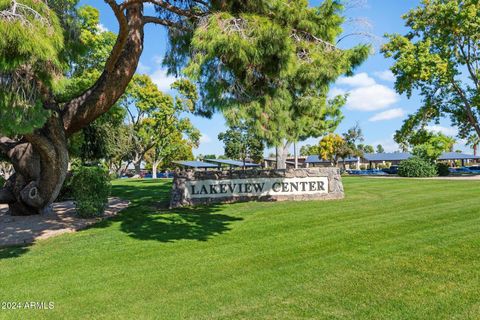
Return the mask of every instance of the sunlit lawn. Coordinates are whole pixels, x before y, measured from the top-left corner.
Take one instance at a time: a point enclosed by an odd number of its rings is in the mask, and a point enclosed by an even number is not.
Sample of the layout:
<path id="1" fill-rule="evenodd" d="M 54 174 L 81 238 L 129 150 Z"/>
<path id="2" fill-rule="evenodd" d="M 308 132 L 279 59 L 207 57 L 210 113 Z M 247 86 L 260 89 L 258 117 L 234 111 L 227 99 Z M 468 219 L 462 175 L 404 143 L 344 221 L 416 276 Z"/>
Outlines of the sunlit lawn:
<path id="1" fill-rule="evenodd" d="M 131 200 L 131 205 L 120 217 L 85 231 L 46 240 L 27 248 L 0 249 L 0 301 L 54 301 L 55 310 L 0 310 L 0 318 L 23 319 L 109 318 L 114 319 L 450 319 L 480 318 L 480 187 L 476 181 L 453 181 L 344 178 L 347 198 L 341 201 L 307 202 L 246 203 L 169 211 L 165 209 L 170 189 L 170 182 L 129 180 L 114 181 L 114 195 Z"/>

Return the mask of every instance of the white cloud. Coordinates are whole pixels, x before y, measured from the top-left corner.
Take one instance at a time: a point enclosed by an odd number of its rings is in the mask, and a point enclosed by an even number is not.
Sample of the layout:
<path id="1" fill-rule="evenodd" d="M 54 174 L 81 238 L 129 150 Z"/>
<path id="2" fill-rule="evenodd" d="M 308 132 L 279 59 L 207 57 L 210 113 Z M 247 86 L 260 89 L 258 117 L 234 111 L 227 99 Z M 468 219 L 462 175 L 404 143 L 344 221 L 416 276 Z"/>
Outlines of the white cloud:
<path id="1" fill-rule="evenodd" d="M 337 87 L 334 87 L 329 91 L 328 96 L 331 98 L 335 97 L 339 95 L 345 95 L 347 92 L 344 90 Z"/>
<path id="2" fill-rule="evenodd" d="M 347 107 L 352 110 L 367 111 L 374 111 L 384 109 L 397 102 L 399 98 L 395 91 L 385 86 L 379 84 L 375 84 L 370 86 L 357 88 L 350 91 L 347 101 Z"/>
<path id="3" fill-rule="evenodd" d="M 153 72 L 150 76 L 152 80 L 157 86 L 160 91 L 167 91 L 171 90 L 170 85 L 177 80 L 174 76 L 167 75 L 167 71 L 164 69 L 157 69 L 157 70 Z"/>
<path id="4" fill-rule="evenodd" d="M 395 81 L 395 77 L 393 73 L 389 70 L 387 70 L 383 71 L 375 72 L 374 75 L 378 78 L 385 81 L 389 82 L 393 82 Z"/>
<path id="5" fill-rule="evenodd" d="M 429 131 L 432 131 L 437 133 L 441 133 L 448 136 L 455 136 L 458 134 L 458 130 L 456 128 L 440 126 L 441 125 L 430 125 L 425 128 Z"/>
<path id="6" fill-rule="evenodd" d="M 203 133 L 202 133 L 199 141 L 200 141 L 201 144 L 205 144 L 213 142 L 212 141 L 212 140 L 207 134 Z"/>
<path id="7" fill-rule="evenodd" d="M 366 87 L 371 86 L 376 84 L 375 80 L 373 78 L 369 77 L 367 73 L 360 73 L 350 77 L 343 77 L 337 80 L 337 84 L 340 85 L 346 85 L 352 87 Z"/>
<path id="8" fill-rule="evenodd" d="M 330 95 L 331 96 L 348 93 L 346 107 L 351 110 L 368 111 L 375 111 L 385 109 L 397 102 L 399 98 L 398 94 L 392 89 L 384 85 L 379 84 L 371 77 L 366 73 L 360 73 L 351 77 L 341 78 L 336 82 L 337 87 L 332 88 Z M 340 86 L 347 86 L 352 89 L 346 90 Z"/>
<path id="9" fill-rule="evenodd" d="M 403 117 L 404 115 L 404 110 L 401 108 L 396 108 L 394 109 L 390 109 L 376 114 L 370 118 L 369 119 L 370 122 L 389 120 Z"/>
<path id="10" fill-rule="evenodd" d="M 106 32 L 110 30 L 102 24 L 100 22 L 97 26 L 100 32 Z"/>

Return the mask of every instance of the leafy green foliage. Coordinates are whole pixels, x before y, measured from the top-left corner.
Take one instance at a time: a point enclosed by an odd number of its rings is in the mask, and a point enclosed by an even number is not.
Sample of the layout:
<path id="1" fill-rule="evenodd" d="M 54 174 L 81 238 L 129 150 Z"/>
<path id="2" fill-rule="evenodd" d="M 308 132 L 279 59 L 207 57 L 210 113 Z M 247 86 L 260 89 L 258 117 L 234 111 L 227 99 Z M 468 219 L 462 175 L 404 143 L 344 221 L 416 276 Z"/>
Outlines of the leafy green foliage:
<path id="1" fill-rule="evenodd" d="M 1 0 L 0 6 L 3 16 L 0 20 L 0 32 L 2 36 L 0 39 L 0 71 L 3 73 L 10 73 L 15 71 L 28 65 L 33 67 L 46 78 L 50 77 L 51 68 L 60 67 L 59 53 L 63 48 L 63 34 L 59 19 L 54 12 L 43 1 L 25 0 L 15 6 L 13 2 L 9 0 Z"/>
<path id="2" fill-rule="evenodd" d="M 111 187 L 108 171 L 99 167 L 90 167 L 80 166 L 74 170 L 71 185 L 78 215 L 83 218 L 90 218 L 102 215 L 108 203 L 108 197 L 110 193 Z"/>
<path id="3" fill-rule="evenodd" d="M 26 0 L 18 3 L 7 0 L 0 0 L 0 35 L 0 88 L 0 133 L 11 135 L 28 133 L 43 125 L 50 113 L 42 107 L 42 86 L 53 88 L 55 84 L 55 79 L 61 72 L 63 66 L 60 55 L 64 47 L 63 31 L 57 15 L 42 1 Z"/>
<path id="4" fill-rule="evenodd" d="M 177 152 L 185 154 L 185 148 L 197 146 L 200 138 L 200 133 L 184 115 L 188 113 L 194 112 L 197 96 L 196 87 L 185 79 L 180 79 L 171 86 L 179 91 L 175 98 L 160 91 L 148 75 L 135 75 L 119 104 L 126 111 L 131 150 L 126 150 L 133 155 L 133 160 L 138 166 L 148 152 L 151 163 L 160 163 L 164 159 L 171 159 Z"/>
<path id="5" fill-rule="evenodd" d="M 419 157 L 412 157 L 412 158 L 402 161 L 399 166 L 398 171 L 398 175 L 404 177 L 432 177 L 437 175 L 437 170 L 436 166 L 432 163 L 425 160 Z"/>
<path id="6" fill-rule="evenodd" d="M 258 164 L 263 158 L 264 145 L 261 139 L 254 134 L 251 129 L 244 125 L 230 127 L 226 132 L 223 132 L 218 135 L 218 139 L 224 143 L 224 154 L 228 159 L 243 160 L 249 158 Z"/>
<path id="7" fill-rule="evenodd" d="M 344 160 L 349 157 L 357 156 L 358 157 L 363 156 L 365 146 L 361 145 L 362 144 L 357 145 L 357 142 L 365 140 L 364 139 L 363 133 L 358 123 L 356 125 L 348 129 L 347 132 L 343 133 L 343 137 L 345 144 L 341 151 L 341 156 Z"/>
<path id="8" fill-rule="evenodd" d="M 437 163 L 436 166 L 437 172 L 439 176 L 446 176 L 450 175 L 449 166 L 448 164 L 444 163 Z"/>
<path id="9" fill-rule="evenodd" d="M 363 153 L 374 153 L 375 151 L 374 147 L 370 145 L 358 144 L 357 147 L 357 149 Z"/>
<path id="10" fill-rule="evenodd" d="M 309 144 L 302 146 L 300 149 L 300 156 L 319 155 L 320 153 L 317 145 L 310 145 Z"/>
<path id="11" fill-rule="evenodd" d="M 404 93 L 410 96 L 414 90 L 418 90 L 423 98 L 423 106 L 404 122 L 401 132 L 407 133 L 420 128 L 430 121 L 437 121 L 444 116 L 449 116 L 453 124 L 459 128 L 459 136 L 466 139 L 473 131 L 477 136 L 480 135 L 478 99 L 479 99 L 479 70 L 478 65 L 480 61 L 480 10 L 477 0 L 422 0 L 421 5 L 413 9 L 403 16 L 409 31 L 406 35 L 393 34 L 388 36 L 389 42 L 382 49 L 385 56 L 394 59 L 395 63 L 392 69 L 397 78 L 395 86 L 399 93 Z"/>
<path id="12" fill-rule="evenodd" d="M 433 162 L 438 159 L 440 155 L 444 152 L 452 151 L 455 143 L 455 139 L 447 136 L 441 133 L 436 133 L 424 130 L 419 130 L 419 131 L 412 133 L 409 140 L 410 143 L 413 148 L 412 153 L 417 156 L 427 161 Z"/>
<path id="13" fill-rule="evenodd" d="M 340 75 L 347 74 L 368 56 L 369 46 L 361 46 L 348 50 L 341 50 L 332 45 L 340 33 L 343 19 L 340 15 L 341 5 L 336 1 L 325 0 L 319 8 L 310 8 L 307 1 L 261 0 L 259 1 L 224 1 L 219 12 L 211 15 L 197 28 L 191 42 L 194 54 L 185 72 L 200 84 L 202 106 L 222 111 L 231 126 L 238 126 L 243 120 L 261 138 L 269 145 L 279 146 L 286 140 L 291 142 L 303 140 L 312 136 L 317 137 L 334 130 L 342 118 L 340 107 L 345 103 L 345 97 L 327 98 L 328 88 Z"/>
<path id="14" fill-rule="evenodd" d="M 384 147 L 380 144 L 378 144 L 376 148 L 376 153 L 384 153 L 385 151 Z"/>

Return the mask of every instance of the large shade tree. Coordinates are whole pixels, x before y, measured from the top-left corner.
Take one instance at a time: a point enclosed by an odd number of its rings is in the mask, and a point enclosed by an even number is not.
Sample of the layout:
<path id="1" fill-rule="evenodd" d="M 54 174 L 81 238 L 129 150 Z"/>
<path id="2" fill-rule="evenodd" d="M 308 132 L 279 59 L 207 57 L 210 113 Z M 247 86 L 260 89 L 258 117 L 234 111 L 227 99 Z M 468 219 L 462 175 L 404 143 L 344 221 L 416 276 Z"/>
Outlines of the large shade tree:
<path id="1" fill-rule="evenodd" d="M 147 24 L 161 25 L 169 28 L 170 44 L 165 61 L 171 72 L 179 71 L 190 60 L 189 74 L 195 75 L 202 90 L 203 106 L 223 107 L 240 106 L 244 103 L 256 105 L 257 117 L 266 121 L 281 101 L 293 101 L 292 81 L 282 81 L 299 76 L 298 92 L 303 93 L 311 84 L 312 73 L 323 78 L 327 84 L 360 62 L 358 50 L 340 50 L 332 43 L 338 34 L 340 21 L 335 12 L 308 8 L 308 1 L 270 0 L 105 0 L 117 19 L 119 27 L 115 43 L 94 82 L 81 90 L 65 95 L 62 79 L 70 77 L 72 66 L 78 66 L 79 38 L 77 0 L 0 0 L 0 119 L 0 151 L 13 164 L 16 172 L 0 191 L 0 203 L 7 203 L 12 214 L 20 215 L 40 213 L 50 209 L 60 190 L 65 178 L 69 159 L 67 139 L 110 110 L 124 93 L 136 70 L 144 45 L 144 29 Z M 155 16 L 144 15 L 145 4 L 153 4 L 156 10 Z M 317 68 L 333 65 L 332 73 L 314 73 Z M 337 2 L 326 0 L 332 9 Z M 261 120 L 259 128 L 264 132 L 269 129 L 263 126 Z"/>
<path id="2" fill-rule="evenodd" d="M 214 14 L 204 20 L 202 27 L 197 29 L 193 44 L 195 54 L 186 71 L 198 79 L 202 88 L 202 100 L 205 107 L 223 111 L 230 123 L 236 125 L 243 120 L 270 146 L 277 147 L 277 169 L 285 168 L 285 162 L 291 143 L 311 137 L 317 137 L 335 130 L 341 118 L 340 108 L 344 101 L 343 97 L 328 99 L 329 86 L 341 75 L 348 74 L 368 56 L 370 46 L 360 45 L 351 49 L 341 49 L 335 44 L 342 33 L 342 6 L 339 1 L 326 0 L 318 7 L 310 8 L 307 0 L 291 1 L 272 0 L 268 1 L 240 1 L 231 12 Z M 220 49 L 223 54 L 219 60 L 217 53 Z"/>
<path id="3" fill-rule="evenodd" d="M 473 135 L 480 136 L 480 126 L 479 122 L 480 112 L 480 66 L 480 7 L 477 0 L 422 0 L 420 5 L 403 16 L 409 32 L 404 35 L 396 34 L 389 35 L 389 42 L 383 48 L 384 56 L 393 58 L 395 63 L 391 69 L 396 76 L 395 86 L 398 92 L 410 95 L 417 90 L 423 98 L 423 104 L 417 112 L 409 116 L 397 134 L 397 142 L 405 141 L 411 133 L 424 128 L 430 121 L 438 121 L 445 116 L 450 118 L 453 124 L 459 128 L 459 135 L 462 139 Z"/>

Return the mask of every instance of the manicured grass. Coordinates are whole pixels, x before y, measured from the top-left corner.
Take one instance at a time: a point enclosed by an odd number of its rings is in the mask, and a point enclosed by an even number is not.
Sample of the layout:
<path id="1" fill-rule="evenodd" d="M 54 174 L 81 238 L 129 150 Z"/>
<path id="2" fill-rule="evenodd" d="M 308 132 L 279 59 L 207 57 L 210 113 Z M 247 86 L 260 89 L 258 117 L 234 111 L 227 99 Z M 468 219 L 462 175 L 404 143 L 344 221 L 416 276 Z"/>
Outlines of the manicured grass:
<path id="1" fill-rule="evenodd" d="M 341 201 L 315 202 L 248 203 L 169 211 L 164 209 L 170 186 L 169 182 L 121 180 L 114 183 L 114 194 L 132 201 L 131 206 L 120 217 L 87 230 L 42 241 L 30 248 L 0 249 L 0 301 L 55 301 L 54 311 L 0 311 L 0 318 L 168 319 L 480 319 L 480 190 L 478 182 L 392 179 L 344 178 L 347 198 Z"/>

